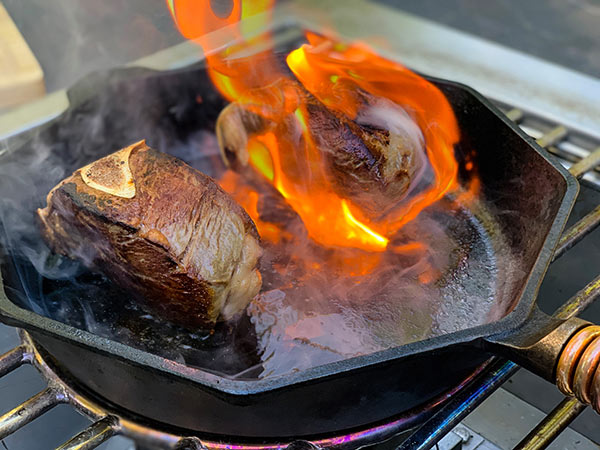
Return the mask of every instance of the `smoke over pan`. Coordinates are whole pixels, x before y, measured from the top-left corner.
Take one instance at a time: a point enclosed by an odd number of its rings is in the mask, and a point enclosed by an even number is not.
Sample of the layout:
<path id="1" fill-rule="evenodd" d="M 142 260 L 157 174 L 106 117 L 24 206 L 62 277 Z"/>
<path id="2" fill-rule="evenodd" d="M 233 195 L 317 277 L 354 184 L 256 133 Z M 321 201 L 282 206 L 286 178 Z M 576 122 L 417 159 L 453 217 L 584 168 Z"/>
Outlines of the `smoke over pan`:
<path id="1" fill-rule="evenodd" d="M 0 172 L 3 266 L 9 296 L 20 306 L 60 321 L 191 366 L 237 378 L 271 377 L 358 355 L 370 353 L 495 320 L 507 312 L 510 287 L 504 284 L 511 274 L 501 267 L 518 272 L 504 239 L 484 205 L 474 203 L 468 208 L 461 206 L 462 198 L 446 198 L 425 211 L 391 240 L 390 251 L 374 254 L 357 249 L 332 250 L 316 245 L 297 220 L 284 209 L 287 227 L 278 240 L 263 236 L 264 252 L 260 265 L 264 288 L 237 322 L 220 325 L 213 337 L 192 333 L 145 312 L 128 295 L 99 274 L 92 273 L 77 262 L 54 255 L 42 241 L 35 218 L 35 209 L 43 207 L 46 194 L 54 185 L 80 167 L 144 137 L 152 147 L 168 152 L 237 191 L 255 204 L 241 204 L 247 209 L 260 208 L 259 217 L 276 222 L 282 215 L 281 204 L 252 194 L 255 187 L 239 181 L 222 163 L 214 132 L 216 119 L 226 103 L 211 85 L 203 66 L 170 73 L 159 73 L 134 69 L 89 81 L 71 91 L 72 107 L 45 129 L 35 132 L 24 146 L 2 157 Z M 371 126 L 382 120 L 389 120 L 388 105 L 374 105 L 361 116 L 361 123 Z M 408 121 L 405 133 L 418 145 L 421 138 Z M 401 111 L 396 122 L 403 123 Z"/>

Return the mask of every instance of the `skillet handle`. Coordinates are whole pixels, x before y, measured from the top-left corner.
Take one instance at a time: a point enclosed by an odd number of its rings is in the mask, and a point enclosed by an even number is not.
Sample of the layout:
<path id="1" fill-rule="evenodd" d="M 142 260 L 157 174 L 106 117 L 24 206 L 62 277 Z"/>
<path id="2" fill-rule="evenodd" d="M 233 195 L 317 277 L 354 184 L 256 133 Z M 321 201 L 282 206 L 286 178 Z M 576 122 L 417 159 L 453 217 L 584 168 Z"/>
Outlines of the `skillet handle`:
<path id="1" fill-rule="evenodd" d="M 533 319 L 520 329 L 486 339 L 490 350 L 511 360 L 529 370 L 556 384 L 563 394 L 576 397 L 580 402 L 590 405 L 600 414 L 600 326 L 591 323 L 575 317 L 564 320 L 552 318 L 536 309 Z"/>
<path id="2" fill-rule="evenodd" d="M 556 383 L 563 394 L 576 397 L 582 403 L 591 405 L 600 414 L 600 326 L 588 324 L 570 337 L 559 356 L 556 371 Z"/>

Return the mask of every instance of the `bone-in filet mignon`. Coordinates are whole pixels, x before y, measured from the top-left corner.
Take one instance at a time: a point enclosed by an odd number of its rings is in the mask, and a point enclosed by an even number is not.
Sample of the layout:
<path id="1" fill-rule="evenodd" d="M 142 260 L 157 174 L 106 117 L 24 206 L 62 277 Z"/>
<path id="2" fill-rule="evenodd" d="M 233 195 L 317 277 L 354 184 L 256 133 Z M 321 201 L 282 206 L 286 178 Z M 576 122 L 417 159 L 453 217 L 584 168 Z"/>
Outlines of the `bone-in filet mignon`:
<path id="1" fill-rule="evenodd" d="M 38 210 L 43 236 L 55 252 L 83 261 L 87 266 L 99 269 L 121 286 L 140 297 L 148 310 L 166 319 L 190 328 L 212 329 L 218 318 L 228 319 L 243 310 L 260 289 L 261 278 L 256 266 L 261 251 L 256 227 L 245 211 L 209 177 L 173 157 L 150 148 L 142 141 L 114 153 L 78 170 L 60 183 L 48 195 L 46 208 Z"/>

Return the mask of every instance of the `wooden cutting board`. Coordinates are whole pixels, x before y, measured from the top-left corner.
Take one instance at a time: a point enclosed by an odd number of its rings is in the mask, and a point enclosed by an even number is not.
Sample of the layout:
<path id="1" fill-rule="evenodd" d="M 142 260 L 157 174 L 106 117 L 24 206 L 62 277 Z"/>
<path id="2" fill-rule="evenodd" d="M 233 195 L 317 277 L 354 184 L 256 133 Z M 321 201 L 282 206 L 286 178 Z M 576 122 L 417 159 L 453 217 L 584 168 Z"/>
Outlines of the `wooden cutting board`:
<path id="1" fill-rule="evenodd" d="M 41 67 L 21 34 L 4 7 L 0 1 L 0 108 L 16 105 L 36 98 L 45 94 L 44 76 Z"/>

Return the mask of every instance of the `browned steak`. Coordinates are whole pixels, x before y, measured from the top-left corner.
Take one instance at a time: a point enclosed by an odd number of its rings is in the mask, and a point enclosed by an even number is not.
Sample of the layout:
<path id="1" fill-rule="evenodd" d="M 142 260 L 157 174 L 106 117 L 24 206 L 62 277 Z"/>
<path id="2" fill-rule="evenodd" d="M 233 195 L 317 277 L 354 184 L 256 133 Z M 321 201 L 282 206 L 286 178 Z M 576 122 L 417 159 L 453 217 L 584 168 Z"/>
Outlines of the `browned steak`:
<path id="1" fill-rule="evenodd" d="M 219 317 L 229 319 L 244 308 L 260 289 L 261 278 L 256 265 L 261 252 L 257 230 L 247 213 L 209 177 L 173 157 L 150 148 L 142 141 L 88 165 L 64 180 L 48 194 L 46 208 L 38 210 L 44 237 L 54 251 L 83 261 L 87 266 L 96 268 L 143 300 L 148 310 L 164 318 L 188 327 L 211 329 Z"/>
<path id="2" fill-rule="evenodd" d="M 287 86 L 292 87 L 304 101 L 306 126 L 311 138 L 322 155 L 326 174 L 333 188 L 340 197 L 351 199 L 374 221 L 404 198 L 414 177 L 423 167 L 425 157 L 423 135 L 417 124 L 403 108 L 384 98 L 379 98 L 358 89 L 354 88 L 359 106 L 356 118 L 350 118 L 328 107 L 313 96 L 296 82 Z M 269 121 L 255 112 L 256 104 L 250 109 L 239 103 L 232 103 L 221 111 L 217 122 L 216 131 L 224 162 L 240 173 L 249 163 L 250 158 L 247 145 L 250 136 L 270 131 L 290 142 L 296 142 L 300 149 L 303 144 L 303 138 L 296 115 L 286 114 L 281 121 Z M 308 169 L 286 165 L 285 169 L 292 178 L 298 177 L 294 172 Z"/>

